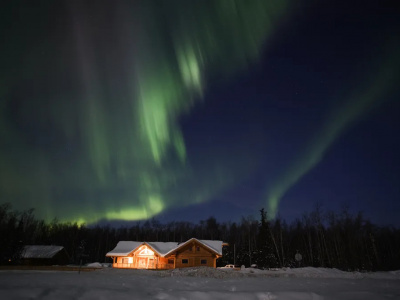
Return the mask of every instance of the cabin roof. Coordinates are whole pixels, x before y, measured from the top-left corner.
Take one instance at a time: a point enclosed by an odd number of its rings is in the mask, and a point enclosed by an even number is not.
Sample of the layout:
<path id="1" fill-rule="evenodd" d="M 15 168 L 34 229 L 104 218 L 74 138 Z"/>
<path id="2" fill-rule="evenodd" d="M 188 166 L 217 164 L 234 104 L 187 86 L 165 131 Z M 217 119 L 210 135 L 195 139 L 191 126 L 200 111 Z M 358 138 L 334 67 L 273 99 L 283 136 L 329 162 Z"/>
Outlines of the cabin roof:
<path id="1" fill-rule="evenodd" d="M 222 255 L 222 250 L 223 242 L 218 240 L 198 240 L 198 241 L 207 246 L 211 249 L 213 250 L 220 255 Z"/>
<path id="2" fill-rule="evenodd" d="M 181 248 L 194 241 L 196 241 L 204 246 L 210 250 L 222 256 L 222 246 L 223 242 L 222 241 L 214 240 L 199 240 L 195 238 L 192 238 L 185 242 L 180 244 L 174 249 L 168 252 L 167 254 L 169 254 L 178 249 Z"/>
<path id="3" fill-rule="evenodd" d="M 164 256 L 168 253 L 174 250 L 178 247 L 178 243 L 174 242 L 148 242 L 145 244 L 147 244 L 162 256 Z"/>
<path id="4" fill-rule="evenodd" d="M 126 256 L 134 250 L 143 244 L 143 242 L 133 241 L 120 241 L 115 248 L 106 254 L 106 256 Z"/>
<path id="5" fill-rule="evenodd" d="M 21 253 L 22 258 L 52 258 L 59 252 L 65 248 L 63 246 L 47 245 L 27 245 L 26 247 L 25 245 Z"/>
<path id="6" fill-rule="evenodd" d="M 186 245 L 193 241 L 196 241 L 217 254 L 222 256 L 222 246 L 223 242 L 215 240 L 200 240 L 193 238 L 183 243 L 169 242 L 150 242 L 128 241 L 120 241 L 115 248 L 106 254 L 106 256 L 126 256 L 136 249 L 142 245 L 147 245 L 157 252 L 160 256 L 164 257 L 169 254 Z"/>

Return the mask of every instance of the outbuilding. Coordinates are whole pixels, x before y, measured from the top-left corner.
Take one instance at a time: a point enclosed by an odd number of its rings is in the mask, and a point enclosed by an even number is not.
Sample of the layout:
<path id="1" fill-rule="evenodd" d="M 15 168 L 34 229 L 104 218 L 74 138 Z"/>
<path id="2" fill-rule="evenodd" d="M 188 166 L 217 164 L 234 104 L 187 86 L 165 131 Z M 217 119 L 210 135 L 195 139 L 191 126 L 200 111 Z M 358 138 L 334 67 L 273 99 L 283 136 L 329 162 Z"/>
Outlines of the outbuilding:
<path id="1" fill-rule="evenodd" d="M 22 264 L 29 265 L 65 265 L 69 263 L 69 257 L 64 247 L 63 246 L 47 245 L 28 245 L 23 248 L 21 254 L 21 258 Z"/>

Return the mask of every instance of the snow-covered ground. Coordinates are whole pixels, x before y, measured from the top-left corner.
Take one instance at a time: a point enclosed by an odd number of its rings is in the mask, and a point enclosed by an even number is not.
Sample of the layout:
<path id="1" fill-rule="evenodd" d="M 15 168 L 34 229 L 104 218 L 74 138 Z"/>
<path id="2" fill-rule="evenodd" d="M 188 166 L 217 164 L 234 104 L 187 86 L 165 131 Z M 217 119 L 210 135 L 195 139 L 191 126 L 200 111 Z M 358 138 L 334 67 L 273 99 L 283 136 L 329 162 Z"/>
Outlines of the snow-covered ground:
<path id="1" fill-rule="evenodd" d="M 4 270 L 0 271 L 0 299 L 150 299 L 194 299 L 198 300 L 209 299 L 260 299 L 285 299 L 289 300 L 318 299 L 346 299 L 350 300 L 365 299 L 371 300 L 382 299 L 400 299 L 400 271 L 371 273 L 365 273 L 343 272 L 335 269 L 309 268 L 290 269 L 274 271 L 263 271 L 254 269 L 236 270 L 204 268 L 197 268 L 163 271 L 139 270 L 130 270 L 103 268 L 98 264 L 99 270 L 81 273 L 66 271 L 38 271 Z"/>

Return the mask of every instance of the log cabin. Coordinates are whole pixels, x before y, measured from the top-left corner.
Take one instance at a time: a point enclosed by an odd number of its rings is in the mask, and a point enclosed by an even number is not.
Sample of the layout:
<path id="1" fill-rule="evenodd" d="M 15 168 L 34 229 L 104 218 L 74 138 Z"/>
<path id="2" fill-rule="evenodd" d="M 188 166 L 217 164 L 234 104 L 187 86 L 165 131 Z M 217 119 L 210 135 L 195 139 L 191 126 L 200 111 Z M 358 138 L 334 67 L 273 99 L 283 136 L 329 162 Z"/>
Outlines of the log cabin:
<path id="1" fill-rule="evenodd" d="M 114 249 L 105 255 L 113 259 L 113 268 L 151 269 L 170 269 L 190 267 L 201 266 L 216 267 L 216 260 L 222 256 L 222 250 L 223 242 L 214 240 L 200 240 L 193 238 L 183 243 L 169 242 L 148 242 L 126 241 L 120 241 Z"/>

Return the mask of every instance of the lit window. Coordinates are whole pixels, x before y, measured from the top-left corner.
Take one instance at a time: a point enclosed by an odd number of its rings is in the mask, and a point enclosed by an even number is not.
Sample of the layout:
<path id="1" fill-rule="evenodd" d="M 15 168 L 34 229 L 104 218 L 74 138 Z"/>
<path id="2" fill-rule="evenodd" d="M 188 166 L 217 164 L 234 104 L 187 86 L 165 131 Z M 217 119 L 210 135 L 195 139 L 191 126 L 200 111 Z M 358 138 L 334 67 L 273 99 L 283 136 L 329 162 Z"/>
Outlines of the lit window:
<path id="1" fill-rule="evenodd" d="M 128 258 L 130 257 L 126 258 L 123 258 L 122 261 L 123 264 L 127 264 L 132 263 L 132 258 Z"/>
<path id="2" fill-rule="evenodd" d="M 143 256 L 153 256 L 154 254 L 155 253 L 151 250 L 147 248 L 144 248 L 144 249 L 140 251 L 138 255 Z"/>
<path id="3" fill-rule="evenodd" d="M 188 264 L 188 259 L 182 259 L 182 264 Z"/>
<path id="4" fill-rule="evenodd" d="M 203 259 L 202 258 L 201 263 L 202 265 L 207 264 L 207 260 Z"/>

